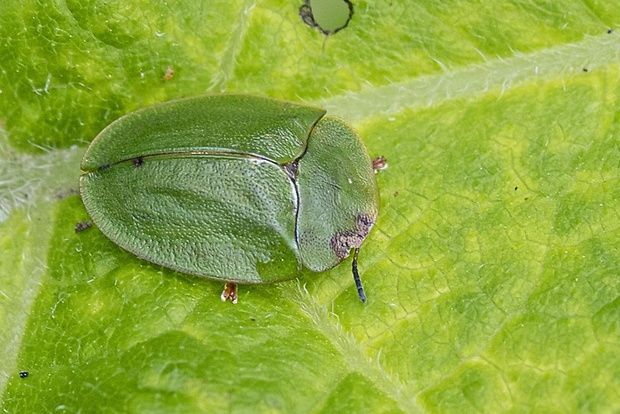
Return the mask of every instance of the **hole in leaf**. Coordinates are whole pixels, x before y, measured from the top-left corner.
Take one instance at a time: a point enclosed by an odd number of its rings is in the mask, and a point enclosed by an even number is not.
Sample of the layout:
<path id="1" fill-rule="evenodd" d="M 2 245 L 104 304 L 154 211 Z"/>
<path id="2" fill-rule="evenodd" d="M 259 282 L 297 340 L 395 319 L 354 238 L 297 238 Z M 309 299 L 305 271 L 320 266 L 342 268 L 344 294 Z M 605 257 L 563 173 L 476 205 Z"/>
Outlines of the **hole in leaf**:
<path id="1" fill-rule="evenodd" d="M 311 28 L 316 28 L 327 36 L 333 35 L 347 26 L 353 15 L 353 4 L 348 0 L 306 0 L 299 10 L 299 14 L 303 22 Z"/>

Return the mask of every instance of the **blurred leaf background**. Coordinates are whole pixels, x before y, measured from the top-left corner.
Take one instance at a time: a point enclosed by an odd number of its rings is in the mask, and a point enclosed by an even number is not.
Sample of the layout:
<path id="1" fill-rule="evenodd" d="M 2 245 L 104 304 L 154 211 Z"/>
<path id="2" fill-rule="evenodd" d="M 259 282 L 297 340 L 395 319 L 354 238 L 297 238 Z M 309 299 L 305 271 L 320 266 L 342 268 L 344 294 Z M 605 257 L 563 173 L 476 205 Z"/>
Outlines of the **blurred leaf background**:
<path id="1" fill-rule="evenodd" d="M 0 327 L 0 405 L 5 412 L 495 412 L 616 412 L 620 410 L 620 117 L 620 8 L 616 2 L 519 0 L 492 3 L 473 1 L 354 1 L 354 16 L 347 27 L 329 38 L 304 24 L 297 13 L 303 1 L 253 0 L 200 1 L 4 0 L 0 6 Z M 361 252 L 360 264 L 369 302 L 359 303 L 350 274 L 350 261 L 324 274 L 304 273 L 301 279 L 275 285 L 242 287 L 238 306 L 219 302 L 222 284 L 175 273 L 141 261 L 116 247 L 94 228 L 76 235 L 74 224 L 89 219 L 76 192 L 80 158 L 91 139 L 111 121 L 132 110 L 174 98 L 220 92 L 251 93 L 319 105 L 348 120 L 361 133 L 372 155 L 386 155 L 390 167 L 377 176 L 382 195 L 379 220 Z"/>

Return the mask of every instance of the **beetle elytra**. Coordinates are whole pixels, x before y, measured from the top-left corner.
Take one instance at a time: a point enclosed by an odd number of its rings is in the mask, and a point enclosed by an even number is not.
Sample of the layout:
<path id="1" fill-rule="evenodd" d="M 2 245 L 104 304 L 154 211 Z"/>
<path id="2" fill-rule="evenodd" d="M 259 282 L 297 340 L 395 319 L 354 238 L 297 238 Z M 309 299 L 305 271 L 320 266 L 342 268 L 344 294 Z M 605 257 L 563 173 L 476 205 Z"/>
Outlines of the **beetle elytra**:
<path id="1" fill-rule="evenodd" d="M 357 252 L 375 223 L 379 205 L 379 195 L 372 163 L 362 142 L 353 129 L 340 119 L 326 115 L 324 110 L 300 104 L 248 95 L 209 95 L 167 102 L 125 115 L 105 128 L 88 147 L 81 164 L 80 191 L 83 202 L 94 224 L 114 243 L 143 259 L 185 273 L 224 281 L 228 284 L 221 298 L 236 301 L 236 285 L 276 282 L 296 277 L 303 267 L 319 272 L 334 267 L 354 250 L 353 272 L 360 298 L 366 300 L 357 271 Z"/>

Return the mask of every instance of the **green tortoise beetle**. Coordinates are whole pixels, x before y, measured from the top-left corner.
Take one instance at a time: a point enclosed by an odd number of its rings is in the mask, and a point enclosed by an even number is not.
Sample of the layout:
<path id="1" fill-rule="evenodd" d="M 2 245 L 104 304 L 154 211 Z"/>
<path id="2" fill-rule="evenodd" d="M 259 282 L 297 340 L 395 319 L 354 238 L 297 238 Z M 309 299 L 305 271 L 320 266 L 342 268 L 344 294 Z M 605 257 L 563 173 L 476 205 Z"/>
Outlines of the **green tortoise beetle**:
<path id="1" fill-rule="evenodd" d="M 357 269 L 358 251 L 374 224 L 378 213 L 379 197 L 373 166 L 366 149 L 355 131 L 340 119 L 326 115 L 324 110 L 300 104 L 249 95 L 208 95 L 163 103 L 125 115 L 105 128 L 88 147 L 81 164 L 80 195 L 93 223 L 113 242 L 142 259 L 185 273 L 225 281 L 226 286 L 221 299 L 237 302 L 237 284 L 261 284 L 291 279 L 298 275 L 303 266 L 317 272 L 332 268 L 354 251 L 352 269 L 360 300 L 366 300 Z"/>

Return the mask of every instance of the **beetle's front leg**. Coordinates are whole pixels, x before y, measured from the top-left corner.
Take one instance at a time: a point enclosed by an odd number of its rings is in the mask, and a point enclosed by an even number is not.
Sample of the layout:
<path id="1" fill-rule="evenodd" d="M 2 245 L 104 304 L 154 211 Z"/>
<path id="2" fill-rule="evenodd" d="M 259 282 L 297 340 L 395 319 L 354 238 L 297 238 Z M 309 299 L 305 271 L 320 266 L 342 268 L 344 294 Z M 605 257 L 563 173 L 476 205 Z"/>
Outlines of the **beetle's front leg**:
<path id="1" fill-rule="evenodd" d="M 227 300 L 231 300 L 232 304 L 236 304 L 238 299 L 237 294 L 237 284 L 232 282 L 226 282 L 224 290 L 221 295 L 221 300 L 225 302 Z"/>
<path id="2" fill-rule="evenodd" d="M 387 169 L 388 166 L 386 158 L 384 156 L 380 156 L 373 159 L 372 160 L 372 167 L 375 173 L 376 173 L 381 170 Z"/>

